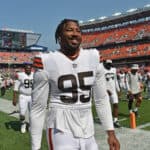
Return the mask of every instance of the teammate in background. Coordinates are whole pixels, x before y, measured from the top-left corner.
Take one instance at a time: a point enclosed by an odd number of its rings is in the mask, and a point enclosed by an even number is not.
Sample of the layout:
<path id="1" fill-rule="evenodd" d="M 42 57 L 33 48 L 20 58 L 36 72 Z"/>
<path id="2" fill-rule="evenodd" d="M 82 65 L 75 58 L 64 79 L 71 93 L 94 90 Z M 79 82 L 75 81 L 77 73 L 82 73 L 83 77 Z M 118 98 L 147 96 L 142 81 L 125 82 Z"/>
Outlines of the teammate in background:
<path id="1" fill-rule="evenodd" d="M 6 82 L 5 77 L 2 77 L 0 85 L 1 95 L 2 96 L 4 96 L 6 92 Z"/>
<path id="2" fill-rule="evenodd" d="M 121 92 L 126 91 L 126 87 L 125 78 L 125 73 L 123 69 L 120 69 L 119 73 L 118 74 L 118 79 L 120 90 L 123 91 Z"/>
<path id="3" fill-rule="evenodd" d="M 144 87 L 143 91 L 146 93 L 144 98 L 148 100 L 150 100 L 150 71 L 146 69 L 145 68 L 144 73 L 142 80 L 144 85 Z"/>
<path id="4" fill-rule="evenodd" d="M 118 103 L 119 103 L 118 94 L 120 91 L 120 90 L 117 77 L 117 73 L 116 68 L 112 66 L 112 60 L 107 59 L 107 60 L 103 62 L 105 76 L 106 82 L 107 91 L 109 96 L 110 101 L 112 104 L 113 110 L 114 126 L 114 127 L 118 128 L 121 127 L 119 122 L 118 121 L 118 112 L 119 114 L 118 110 L 119 112 Z"/>
<path id="5" fill-rule="evenodd" d="M 18 99 L 19 101 L 19 109 L 20 115 L 21 129 L 21 133 L 25 133 L 26 131 L 27 124 L 25 119 L 25 115 L 27 111 L 27 108 L 30 112 L 31 102 L 31 94 L 33 82 L 33 72 L 31 72 L 32 68 L 30 64 L 25 64 L 25 71 L 23 72 L 18 72 L 16 76 L 16 79 L 14 85 L 13 98 L 13 102 L 12 102 L 14 106 L 16 106 Z"/>
<path id="6" fill-rule="evenodd" d="M 126 76 L 126 82 L 127 86 L 128 96 L 127 96 L 129 100 L 128 101 L 128 105 L 129 113 L 130 113 L 134 112 L 137 117 L 138 115 L 138 109 L 140 106 L 142 101 L 142 97 L 141 93 L 142 89 L 141 88 L 142 84 L 141 80 L 142 80 L 141 76 L 138 72 L 139 68 L 138 64 L 133 64 L 131 68 L 131 70 Z M 135 106 L 134 110 L 133 108 L 132 110 L 132 106 L 134 99 L 136 103 Z"/>
<path id="7" fill-rule="evenodd" d="M 126 101 L 127 100 L 125 96 L 126 95 L 127 95 L 126 79 L 126 75 L 125 68 L 120 68 L 119 72 L 117 73 L 117 77 L 120 89 L 119 101 L 120 100 L 125 100 Z"/>
<path id="8" fill-rule="evenodd" d="M 48 54 L 42 54 L 34 59 L 34 66 L 38 68 L 34 75 L 34 80 L 32 100 L 33 101 L 32 105 L 30 118 L 31 120 L 31 134 L 32 150 L 36 150 L 40 149 L 41 145 L 42 131 L 45 118 L 45 113 L 47 106 L 47 101 L 51 102 L 50 103 L 46 118 L 47 122 L 47 136 L 48 140 L 49 150 L 80 150 L 99 150 L 95 140 L 94 135 L 94 128 L 92 112 L 91 107 L 91 88 L 93 88 L 93 93 L 98 115 L 108 135 L 108 142 L 111 150 L 119 150 L 120 145 L 115 135 L 113 124 L 112 120 L 111 109 L 106 89 L 105 81 L 102 64 L 99 63 L 99 55 L 97 50 L 83 50 L 80 46 L 82 40 L 81 33 L 78 21 L 70 19 L 64 19 L 58 26 L 55 33 L 56 43 L 59 42 L 60 46 L 60 51 L 51 52 Z"/>
<path id="9" fill-rule="evenodd" d="M 143 86 L 143 93 L 144 91 L 147 95 L 148 88 L 147 87 L 147 83 L 148 75 L 147 77 L 148 73 L 147 75 L 148 71 L 147 69 L 144 69 L 142 76 Z M 144 98 L 148 98 L 146 97 L 148 96 L 144 97 Z"/>
<path id="10" fill-rule="evenodd" d="M 150 100 L 150 71 L 148 71 L 147 74 L 147 82 L 146 80 L 147 84 L 147 99 Z"/>

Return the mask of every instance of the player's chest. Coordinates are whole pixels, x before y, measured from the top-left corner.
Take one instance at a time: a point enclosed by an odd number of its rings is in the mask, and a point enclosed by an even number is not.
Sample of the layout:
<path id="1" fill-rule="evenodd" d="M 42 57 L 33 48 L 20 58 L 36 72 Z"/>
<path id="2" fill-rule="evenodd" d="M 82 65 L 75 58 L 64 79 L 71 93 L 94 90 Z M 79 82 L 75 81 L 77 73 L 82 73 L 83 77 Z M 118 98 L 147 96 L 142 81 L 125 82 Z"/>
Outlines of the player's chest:
<path id="1" fill-rule="evenodd" d="M 111 81 L 115 79 L 115 74 L 112 72 L 105 72 L 105 75 L 106 81 Z"/>
<path id="2" fill-rule="evenodd" d="M 77 62 L 73 61 L 75 62 L 64 62 L 56 64 L 55 65 L 55 66 L 52 71 L 52 69 L 48 70 L 50 77 L 50 81 L 51 81 L 56 84 L 60 86 L 66 87 L 70 88 L 69 87 L 75 86 L 79 87 L 83 85 L 92 85 L 94 81 L 96 72 L 96 69 L 94 65 L 87 63 L 83 63 L 76 61 Z"/>
<path id="3" fill-rule="evenodd" d="M 23 85 L 32 84 L 33 82 L 33 75 L 27 76 L 29 75 L 21 75 L 19 81 L 20 79 L 21 84 Z"/>

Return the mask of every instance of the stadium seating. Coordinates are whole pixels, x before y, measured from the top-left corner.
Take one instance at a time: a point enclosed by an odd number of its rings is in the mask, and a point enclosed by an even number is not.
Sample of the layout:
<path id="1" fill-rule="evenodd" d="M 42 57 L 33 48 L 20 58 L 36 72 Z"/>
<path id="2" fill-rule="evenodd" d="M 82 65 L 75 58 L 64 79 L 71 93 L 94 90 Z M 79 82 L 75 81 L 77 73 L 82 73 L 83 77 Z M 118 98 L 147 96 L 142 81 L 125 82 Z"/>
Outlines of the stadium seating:
<path id="1" fill-rule="evenodd" d="M 30 62 L 31 64 L 33 57 L 37 54 L 39 53 L 37 52 L 5 52 L 1 51 L 0 54 L 0 63 L 4 63 L 8 64 L 6 63 L 17 64 L 21 64 L 25 62 Z"/>
<path id="2" fill-rule="evenodd" d="M 82 43 L 82 47 L 86 48 L 89 47 L 96 47 L 102 45 L 104 45 L 112 43 L 122 43 L 130 40 L 131 41 L 137 40 L 141 39 L 145 37 L 149 37 L 150 35 L 150 21 L 144 21 L 146 22 L 134 24 L 116 28 L 102 31 L 91 32 L 87 33 L 83 33 L 82 38 L 83 39 Z"/>
<path id="3" fill-rule="evenodd" d="M 100 53 L 104 60 L 105 59 L 111 59 L 126 58 L 132 57 L 145 56 L 150 55 L 150 47 L 149 43 L 145 43 L 147 44 L 141 44 L 129 46 L 125 46 L 113 48 L 104 50 L 100 50 Z"/>

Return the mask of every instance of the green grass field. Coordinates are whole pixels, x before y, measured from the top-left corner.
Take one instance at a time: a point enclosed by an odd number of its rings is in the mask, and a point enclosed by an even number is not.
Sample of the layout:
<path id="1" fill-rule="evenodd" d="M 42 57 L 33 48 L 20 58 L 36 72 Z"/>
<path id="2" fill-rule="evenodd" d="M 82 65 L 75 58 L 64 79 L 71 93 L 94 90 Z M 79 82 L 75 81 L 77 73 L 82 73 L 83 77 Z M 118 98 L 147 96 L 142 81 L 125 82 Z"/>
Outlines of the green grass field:
<path id="1" fill-rule="evenodd" d="M 30 137 L 28 132 L 24 134 L 21 134 L 20 131 L 20 124 L 17 118 L 8 116 L 8 115 L 2 112 L 0 112 L 0 150 L 29 150 L 31 149 L 30 142 Z M 46 150 L 47 148 L 46 138 L 45 131 L 43 133 L 43 137 L 42 146 L 41 150 Z"/>
<path id="2" fill-rule="evenodd" d="M 149 111 L 150 105 L 150 101 L 146 99 L 143 98 L 143 100 L 140 108 L 139 109 L 139 113 L 140 117 L 136 118 L 136 124 L 137 126 L 144 125 L 148 123 L 150 123 L 150 109 Z M 125 99 L 127 98 L 123 95 L 121 98 L 122 98 L 119 103 L 119 116 L 120 124 L 124 127 L 130 128 L 130 121 L 128 107 L 128 103 Z M 94 106 L 93 108 L 93 113 L 95 117 L 96 115 L 96 119 L 97 117 L 96 112 Z M 148 127 L 141 128 L 147 130 L 149 130 L 150 132 L 150 126 Z M 143 97 L 145 97 L 145 94 L 147 93 L 143 93 Z M 125 100 L 122 100 L 123 99 Z"/>
<path id="3" fill-rule="evenodd" d="M 21 134 L 19 128 L 20 130 L 20 125 L 18 119 L 10 116 L 9 115 L 2 112 L 0 112 L 0 150 L 30 150 L 30 137 L 28 132 L 24 134 Z M 149 111 L 150 105 L 150 101 L 143 99 L 142 105 L 141 106 L 139 110 L 140 114 L 140 117 L 136 119 L 136 122 L 137 126 L 144 125 L 148 123 L 150 123 Z M 119 116 L 120 124 L 124 127 L 130 128 L 129 123 L 129 114 L 127 105 L 127 101 L 123 101 L 121 100 L 119 104 Z M 2 98 L 10 100 L 12 100 L 12 89 L 11 89 L 7 91 L 4 97 L 0 97 Z M 40 150 L 45 150 L 47 149 L 47 145 L 46 141 L 45 130 L 43 134 L 42 149 Z M 143 128 L 141 129 L 144 130 L 150 131 L 150 126 L 147 126 Z M 96 119 L 96 113 L 93 105 L 93 113 Z M 144 92 L 143 95 L 145 95 Z"/>
<path id="4" fill-rule="evenodd" d="M 139 109 L 139 113 L 140 117 L 136 118 L 136 122 L 137 126 L 147 124 L 145 123 L 150 123 L 150 118 L 149 114 L 150 110 L 149 112 L 150 105 L 150 101 L 144 100 L 143 101 L 141 107 Z M 119 108 L 119 112 L 120 110 L 119 117 L 120 121 L 122 118 L 122 120 L 126 118 L 128 120 L 121 121 L 122 126 L 126 127 L 130 127 L 129 124 L 129 114 L 127 106 L 127 102 L 123 102 L 125 101 L 121 102 L 120 101 Z"/>
<path id="5" fill-rule="evenodd" d="M 8 89 L 7 89 L 4 96 L 1 96 L 1 91 L 0 94 L 0 98 L 3 98 L 8 100 L 12 100 L 13 96 L 13 92 L 12 88 Z"/>

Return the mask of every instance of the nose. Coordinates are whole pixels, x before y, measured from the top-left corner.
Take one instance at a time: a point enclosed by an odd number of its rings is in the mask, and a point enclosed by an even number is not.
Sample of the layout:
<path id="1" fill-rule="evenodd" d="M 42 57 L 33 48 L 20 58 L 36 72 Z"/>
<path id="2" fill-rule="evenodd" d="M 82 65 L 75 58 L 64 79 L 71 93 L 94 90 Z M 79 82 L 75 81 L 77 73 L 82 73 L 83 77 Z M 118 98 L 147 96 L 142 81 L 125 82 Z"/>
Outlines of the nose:
<path id="1" fill-rule="evenodd" d="M 80 35 L 80 32 L 79 32 L 75 30 L 73 30 L 73 35 L 78 35 L 76 36 Z"/>
<path id="2" fill-rule="evenodd" d="M 81 33 L 79 29 L 77 28 L 75 28 L 72 30 L 74 35 L 80 35 Z"/>

